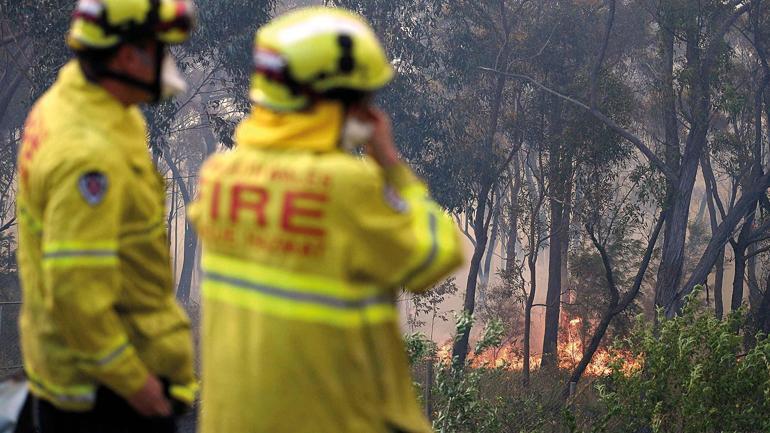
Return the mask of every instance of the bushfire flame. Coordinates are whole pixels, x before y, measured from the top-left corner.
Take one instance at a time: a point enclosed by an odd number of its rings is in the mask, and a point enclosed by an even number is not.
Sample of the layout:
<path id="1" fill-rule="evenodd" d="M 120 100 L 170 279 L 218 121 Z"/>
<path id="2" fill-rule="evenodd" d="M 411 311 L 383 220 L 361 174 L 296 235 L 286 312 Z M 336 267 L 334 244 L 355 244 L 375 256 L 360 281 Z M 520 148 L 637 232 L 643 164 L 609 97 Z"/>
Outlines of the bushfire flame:
<path id="1" fill-rule="evenodd" d="M 514 342 L 508 342 L 499 347 L 490 348 L 479 354 L 468 353 L 468 360 L 472 368 L 499 368 L 511 371 L 522 371 L 524 367 L 522 352 L 521 348 Z M 565 370 L 573 370 L 582 359 L 584 349 L 582 340 L 580 336 L 580 329 L 583 319 L 575 318 L 568 321 L 567 333 L 558 346 L 559 368 Z M 605 348 L 599 348 L 594 354 L 584 373 L 589 376 L 605 376 L 611 374 L 613 361 L 620 357 L 624 359 L 623 372 L 629 374 L 641 367 L 641 363 L 630 354 L 616 351 L 611 351 Z M 451 341 L 439 347 L 437 355 L 438 359 L 443 362 L 450 362 L 452 355 L 452 345 Z M 542 354 L 530 355 L 530 368 L 534 370 L 541 366 Z"/>

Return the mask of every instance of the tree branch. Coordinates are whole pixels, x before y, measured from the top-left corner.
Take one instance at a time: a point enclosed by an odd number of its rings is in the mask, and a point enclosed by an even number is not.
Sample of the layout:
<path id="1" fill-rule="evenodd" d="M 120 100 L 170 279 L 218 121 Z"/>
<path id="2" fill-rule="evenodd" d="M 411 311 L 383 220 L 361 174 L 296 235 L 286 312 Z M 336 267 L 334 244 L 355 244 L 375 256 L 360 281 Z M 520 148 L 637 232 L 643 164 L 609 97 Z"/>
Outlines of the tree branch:
<path id="1" fill-rule="evenodd" d="M 475 249 L 476 243 L 475 238 L 471 235 L 468 229 L 468 220 L 466 215 L 464 226 L 461 222 L 459 215 L 454 215 L 457 225 L 457 226 L 466 237 L 472 244 Z"/>
<path id="2" fill-rule="evenodd" d="M 770 245 L 767 245 L 764 247 L 756 250 L 751 253 L 746 255 L 745 258 L 747 260 L 770 250 Z"/>
<path id="3" fill-rule="evenodd" d="M 664 210 L 660 215 L 658 220 L 654 228 L 638 272 L 635 278 L 632 288 L 624 296 L 614 311 L 615 314 L 622 312 L 636 297 L 639 292 L 654 251 L 656 244 L 665 222 L 666 218 L 666 214 Z"/>
<path id="4" fill-rule="evenodd" d="M 655 154 L 652 150 L 648 148 L 640 138 L 626 129 L 620 126 L 614 121 L 601 112 L 578 100 L 548 87 L 533 78 L 526 75 L 501 71 L 485 67 L 479 67 L 479 69 L 517 79 L 526 81 L 538 88 L 546 92 L 569 102 L 587 111 L 611 129 L 633 144 L 649 161 L 665 175 L 668 181 L 674 184 L 678 184 L 678 175 L 659 158 Z"/>
<path id="5" fill-rule="evenodd" d="M 593 229 L 586 225 L 586 230 L 593 244 L 599 253 L 605 269 L 605 274 L 608 286 L 608 289 L 610 297 L 610 311 L 614 310 L 618 303 L 619 299 L 619 293 L 615 281 L 614 274 L 610 259 L 604 246 L 598 240 L 594 233 Z"/>
<path id="6" fill-rule="evenodd" d="M 734 8 L 734 10 L 730 16 L 726 19 L 714 34 L 706 50 L 704 57 L 702 72 L 705 73 L 710 73 L 713 66 L 717 59 L 717 54 L 721 46 L 721 43 L 725 35 L 733 25 L 737 19 L 751 9 L 755 0 L 742 4 L 742 1 L 734 1 L 725 6 L 728 9 Z"/>
<path id="7" fill-rule="evenodd" d="M 592 109 L 596 109 L 596 96 L 598 84 L 598 77 L 605 58 L 615 18 L 616 6 L 616 0 L 608 0 L 609 5 L 609 9 L 603 42 L 602 43 L 597 60 L 593 67 L 590 78 L 590 86 L 589 95 L 590 105 Z"/>
<path id="8" fill-rule="evenodd" d="M 0 39 L 0 47 L 16 42 L 20 37 L 26 36 L 29 32 L 22 32 L 15 34 L 7 36 L 6 36 Z"/>
<path id="9" fill-rule="evenodd" d="M 0 233 L 2 233 L 9 229 L 14 225 L 15 225 L 16 219 L 15 215 L 14 217 L 13 217 L 6 223 L 1 226 L 0 227 Z"/>
<path id="10" fill-rule="evenodd" d="M 770 219 L 758 227 L 752 230 L 752 234 L 747 240 L 747 245 L 755 243 L 763 240 L 768 239 L 767 232 L 770 228 Z"/>
<path id="11" fill-rule="evenodd" d="M 601 255 L 611 295 L 610 303 L 604 312 L 593 334 L 589 343 L 583 353 L 580 361 L 573 371 L 567 384 L 562 393 L 563 398 L 568 398 L 571 384 L 576 384 L 582 376 L 600 345 L 612 320 L 634 300 L 638 293 L 651 258 L 665 219 L 665 213 L 662 213 L 654 229 L 632 289 L 624 296 L 622 302 L 618 305 L 618 292 L 614 280 L 613 271 L 607 254 L 603 245 L 599 243 L 592 230 L 587 226 L 588 232 L 594 245 Z"/>
<path id="12" fill-rule="evenodd" d="M 707 190 L 711 194 L 718 209 L 722 220 L 724 220 L 726 213 L 724 205 L 719 195 L 717 188 L 718 183 L 717 182 L 708 157 L 705 152 L 701 158 L 701 166 Z"/>
<path id="13" fill-rule="evenodd" d="M 765 194 L 770 184 L 770 174 L 766 174 L 757 178 L 743 194 L 723 220 L 718 229 L 713 234 L 712 238 L 686 284 L 675 294 L 675 300 L 670 308 L 666 311 L 667 317 L 672 317 L 681 310 L 683 297 L 692 292 L 695 285 L 704 282 L 713 267 L 719 253 L 739 223 L 755 206 L 760 196 Z"/>

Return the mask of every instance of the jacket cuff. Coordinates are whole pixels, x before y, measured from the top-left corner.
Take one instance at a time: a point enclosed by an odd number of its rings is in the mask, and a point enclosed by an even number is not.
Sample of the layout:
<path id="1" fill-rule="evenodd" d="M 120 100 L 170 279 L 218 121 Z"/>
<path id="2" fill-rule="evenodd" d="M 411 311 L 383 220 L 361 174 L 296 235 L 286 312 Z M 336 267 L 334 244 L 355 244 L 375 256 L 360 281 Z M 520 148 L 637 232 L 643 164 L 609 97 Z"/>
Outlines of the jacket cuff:
<path id="1" fill-rule="evenodd" d="M 393 166 L 383 169 L 385 177 L 386 183 L 394 187 L 399 190 L 401 190 L 420 181 L 407 164 L 402 162 Z"/>
<path id="2" fill-rule="evenodd" d="M 133 347 L 129 346 L 129 350 L 123 356 L 100 369 L 101 371 L 95 372 L 94 376 L 100 383 L 109 388 L 122 397 L 127 399 L 140 391 L 146 382 L 150 374 L 147 368 L 139 358 L 135 352 Z"/>
<path id="3" fill-rule="evenodd" d="M 196 381 L 191 383 L 183 385 L 176 384 L 172 384 L 169 388 L 169 395 L 176 400 L 190 407 L 192 407 L 195 401 L 198 391 L 199 387 Z"/>

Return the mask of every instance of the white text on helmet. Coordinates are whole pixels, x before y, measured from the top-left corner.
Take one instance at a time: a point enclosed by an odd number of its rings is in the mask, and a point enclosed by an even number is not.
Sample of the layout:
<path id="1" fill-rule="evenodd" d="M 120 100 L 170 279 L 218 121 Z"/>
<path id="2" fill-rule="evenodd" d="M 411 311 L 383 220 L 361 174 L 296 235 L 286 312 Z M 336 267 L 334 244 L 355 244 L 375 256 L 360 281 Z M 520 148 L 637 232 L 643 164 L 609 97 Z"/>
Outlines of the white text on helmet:
<path id="1" fill-rule="evenodd" d="M 286 65 L 286 61 L 280 54 L 270 51 L 262 49 L 256 49 L 254 55 L 254 62 L 258 69 L 274 71 L 281 71 Z"/>
<path id="2" fill-rule="evenodd" d="M 340 18 L 332 18 L 328 16 L 320 16 L 297 23 L 282 30 L 279 35 L 282 44 L 288 44 L 295 43 L 318 34 L 334 32 L 355 35 L 369 32 L 369 29 L 362 23 L 356 20 Z"/>
<path id="3" fill-rule="evenodd" d="M 86 15 L 95 18 L 99 17 L 102 13 L 104 9 L 104 6 L 102 2 L 98 0 L 79 0 L 76 10 L 78 14 Z"/>

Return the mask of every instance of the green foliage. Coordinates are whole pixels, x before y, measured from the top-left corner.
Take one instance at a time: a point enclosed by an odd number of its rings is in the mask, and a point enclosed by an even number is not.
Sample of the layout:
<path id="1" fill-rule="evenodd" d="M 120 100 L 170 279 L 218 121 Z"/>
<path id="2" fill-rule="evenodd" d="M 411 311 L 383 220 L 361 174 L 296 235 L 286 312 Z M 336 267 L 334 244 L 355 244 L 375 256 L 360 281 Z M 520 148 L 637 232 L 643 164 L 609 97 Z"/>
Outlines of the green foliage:
<path id="1" fill-rule="evenodd" d="M 454 277 L 450 277 L 426 291 L 421 293 L 413 293 L 410 298 L 413 309 L 413 314 L 410 314 L 407 318 L 408 325 L 413 328 L 420 327 L 429 323 L 425 320 L 430 320 L 431 329 L 437 318 L 445 323 L 448 319 L 448 314 L 440 310 L 440 305 L 448 298 L 456 294 L 458 290 Z"/>
<path id="2" fill-rule="evenodd" d="M 615 359 L 612 376 L 598 388 L 602 400 L 607 406 L 607 413 L 600 431 L 635 432 L 648 426 L 653 433 L 770 432 L 770 340 L 763 336 L 758 337 L 756 346 L 744 352 L 742 345 L 743 337 L 740 331 L 744 318 L 742 311 L 734 314 L 724 321 L 716 320 L 711 313 L 700 308 L 697 297 L 701 290 L 696 290 L 688 299 L 682 315 L 669 321 L 660 314 L 658 329 L 640 318 L 633 334 L 622 346 L 633 359 L 640 360 L 643 365 L 628 374 L 629 360 L 620 356 Z"/>
<path id="3" fill-rule="evenodd" d="M 200 124 L 208 128 L 203 133 L 211 142 L 215 138 L 227 147 L 234 145 L 232 138 L 235 127 L 250 110 L 249 91 L 250 77 L 253 71 L 252 55 L 254 36 L 258 28 L 270 19 L 275 2 L 271 0 L 248 1 L 236 0 L 226 2 L 207 0 L 197 0 L 199 22 L 196 30 L 188 42 L 173 48 L 173 52 L 188 81 L 190 92 L 158 106 L 146 106 L 145 111 L 153 140 L 151 146 L 157 146 L 159 141 L 166 141 L 185 131 L 201 129 Z M 183 154 L 186 149 L 172 149 L 173 154 Z"/>
<path id="4" fill-rule="evenodd" d="M 628 177 L 633 183 L 637 185 L 637 197 L 640 204 L 652 205 L 659 207 L 665 203 L 666 197 L 666 184 L 664 176 L 658 171 L 649 165 L 639 165 L 632 170 Z"/>
<path id="5" fill-rule="evenodd" d="M 572 255 L 568 264 L 570 287 L 575 287 L 574 301 L 563 307 L 570 318 L 580 318 L 579 338 L 583 341 L 588 341 L 608 302 L 608 284 L 605 269 L 600 256 L 592 245 L 586 243 L 574 246 L 570 251 Z M 607 251 L 612 259 L 613 271 L 617 286 L 621 289 L 631 287 L 636 274 L 639 258 L 643 255 L 645 245 L 638 239 L 633 237 L 634 233 L 629 229 L 625 237 L 623 232 L 612 234 L 608 243 Z M 613 320 L 603 341 L 610 341 L 616 337 L 625 335 L 630 327 L 634 317 L 640 312 L 640 306 L 635 302 Z"/>
<path id="6" fill-rule="evenodd" d="M 459 339 L 459 336 L 468 331 L 472 326 L 474 321 L 474 317 L 465 310 L 457 314 L 455 320 L 455 327 L 456 329 L 455 340 Z"/>
<path id="7" fill-rule="evenodd" d="M 632 333 L 618 346 L 611 364 L 611 375 L 582 390 L 567 406 L 558 393 L 568 377 L 564 374 L 534 372 L 530 387 L 522 387 L 519 372 L 498 368 L 471 368 L 469 364 L 461 368 L 442 361 L 435 364 L 436 376 L 433 388 L 434 427 L 438 432 L 467 433 L 473 432 L 496 433 L 616 432 L 621 433 L 708 433 L 727 432 L 738 433 L 770 431 L 770 339 L 760 335 L 754 347 L 745 351 L 742 326 L 746 319 L 741 311 L 722 322 L 701 307 L 698 298 L 702 289 L 698 288 L 688 298 L 682 316 L 669 320 L 660 314 L 657 327 L 639 317 Z M 480 338 L 475 351 L 499 347 L 504 328 L 500 322 L 489 322 Z M 424 336 L 413 334 L 406 337 L 411 358 L 423 360 L 433 355 L 435 348 Z M 473 320 L 459 315 L 457 323 L 459 332 Z"/>
<path id="8" fill-rule="evenodd" d="M 480 384 L 484 370 L 470 369 L 463 373 L 454 370 L 451 366 L 443 365 L 438 371 L 436 378 L 436 401 L 438 409 L 434 421 L 434 429 L 442 433 L 486 433 L 499 432 L 501 427 L 501 414 L 496 400 L 489 401 L 484 398 Z"/>
<path id="9" fill-rule="evenodd" d="M 70 52 L 65 43 L 65 35 L 69 26 L 70 18 L 76 2 L 72 0 L 56 0 L 20 1 L 4 0 L 0 7 L 0 18 L 7 18 L 8 32 L 17 36 L 18 43 L 9 49 L 12 53 L 14 66 L 23 71 L 29 79 L 24 83 L 30 85 L 30 93 L 25 96 L 26 101 L 31 104 L 55 79 L 59 69 L 67 60 L 70 56 Z"/>
<path id="10" fill-rule="evenodd" d="M 500 319 L 494 318 L 486 326 L 482 335 L 475 347 L 474 351 L 476 354 L 480 354 L 490 348 L 500 347 L 506 332 L 503 323 Z"/>
<path id="11" fill-rule="evenodd" d="M 460 368 L 453 363 L 438 363 L 437 370 L 435 392 L 437 412 L 434 421 L 434 428 L 441 433 L 487 432 L 491 433 L 500 431 L 501 425 L 499 398 L 495 396 L 490 400 L 484 398 L 481 382 L 484 374 L 484 370 L 471 368 L 467 365 Z M 485 329 L 476 347 L 476 354 L 488 348 L 500 346 L 504 330 L 501 321 L 493 321 Z M 457 316 L 456 327 L 456 336 L 460 335 L 473 324 L 473 318 L 465 313 Z"/>
<path id="12" fill-rule="evenodd" d="M 533 374 L 532 384 L 529 388 L 522 385 L 520 372 L 510 371 L 503 366 L 490 368 L 472 368 L 469 361 L 462 369 L 443 360 L 434 360 L 435 381 L 432 385 L 433 428 L 439 433 L 557 433 L 569 418 L 557 390 L 566 378 L 563 374 Z M 490 321 L 485 328 L 475 348 L 476 355 L 488 349 L 499 349 L 506 330 L 501 321 Z M 434 346 L 419 334 L 406 335 L 407 349 L 415 366 L 420 361 L 425 361 L 425 353 L 434 350 Z M 467 317 L 461 315 L 457 321 L 459 333 L 473 321 Z M 418 390 L 428 384 L 417 383 Z"/>
<path id="13" fill-rule="evenodd" d="M 405 335 L 405 341 L 406 351 L 412 365 L 414 365 L 421 361 L 428 359 L 432 359 L 435 355 L 437 348 L 436 343 L 429 339 L 424 334 L 417 332 Z"/>

